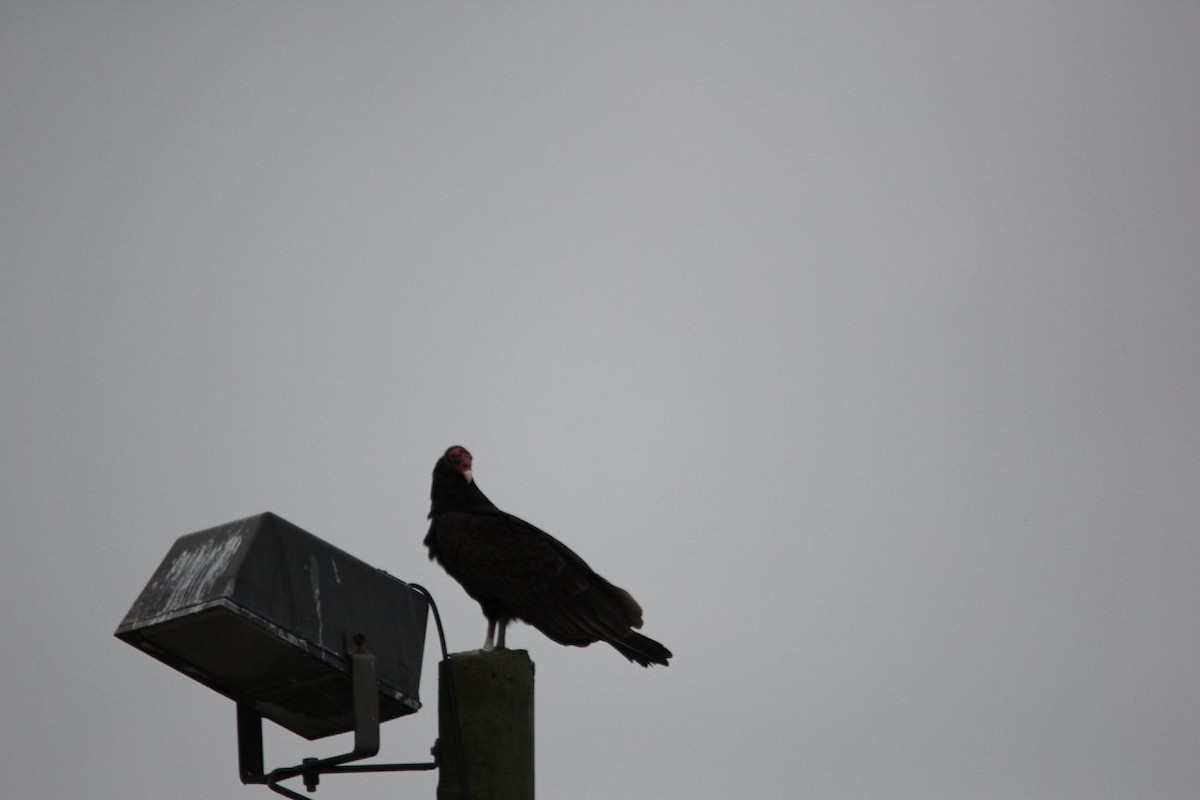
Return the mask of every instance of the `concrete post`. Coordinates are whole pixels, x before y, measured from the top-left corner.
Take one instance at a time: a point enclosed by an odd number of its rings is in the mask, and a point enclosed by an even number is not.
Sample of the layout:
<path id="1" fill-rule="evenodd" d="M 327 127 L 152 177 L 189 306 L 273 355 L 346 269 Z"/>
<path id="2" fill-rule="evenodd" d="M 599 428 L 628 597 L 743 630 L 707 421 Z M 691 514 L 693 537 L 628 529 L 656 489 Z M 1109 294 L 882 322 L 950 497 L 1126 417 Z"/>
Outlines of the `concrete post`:
<path id="1" fill-rule="evenodd" d="M 533 676 L 534 666 L 525 650 L 495 650 L 453 654 L 439 665 L 439 733 L 437 745 L 439 768 L 438 800 L 534 800 Z"/>

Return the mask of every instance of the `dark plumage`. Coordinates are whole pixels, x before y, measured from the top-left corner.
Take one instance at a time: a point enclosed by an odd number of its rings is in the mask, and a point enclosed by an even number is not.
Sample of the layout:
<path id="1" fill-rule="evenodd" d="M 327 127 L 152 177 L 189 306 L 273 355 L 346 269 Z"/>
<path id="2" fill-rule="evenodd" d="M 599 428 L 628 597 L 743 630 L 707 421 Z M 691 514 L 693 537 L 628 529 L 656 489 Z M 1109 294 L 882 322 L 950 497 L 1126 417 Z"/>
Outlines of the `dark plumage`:
<path id="1" fill-rule="evenodd" d="M 424 541 L 430 553 L 481 607 L 489 623 L 484 649 L 495 647 L 505 648 L 505 627 L 512 619 L 525 621 L 553 640 L 564 645 L 585 646 L 598 641 L 606 642 L 627 658 L 643 666 L 668 663 L 671 652 L 661 644 L 632 630 L 642 626 L 642 609 L 630 595 L 595 573 L 579 556 L 555 538 L 519 518 L 501 511 L 483 494 L 473 480 L 471 454 L 460 446 L 450 447 L 434 467 L 431 494 L 430 529 Z"/>

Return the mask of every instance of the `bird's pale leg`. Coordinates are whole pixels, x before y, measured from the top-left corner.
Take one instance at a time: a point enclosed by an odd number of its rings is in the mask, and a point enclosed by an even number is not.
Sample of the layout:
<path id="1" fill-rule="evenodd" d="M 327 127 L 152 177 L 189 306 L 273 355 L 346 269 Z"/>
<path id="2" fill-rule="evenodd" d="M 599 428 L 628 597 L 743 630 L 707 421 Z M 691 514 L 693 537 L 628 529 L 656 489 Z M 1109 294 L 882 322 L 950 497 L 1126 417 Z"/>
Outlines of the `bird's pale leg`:
<path id="1" fill-rule="evenodd" d="M 494 649 L 494 645 L 493 643 L 496 625 L 496 621 L 492 619 L 488 619 L 488 624 L 485 642 L 482 649 L 485 651 L 490 651 Z M 501 639 L 503 636 L 503 628 L 501 628 Z"/>

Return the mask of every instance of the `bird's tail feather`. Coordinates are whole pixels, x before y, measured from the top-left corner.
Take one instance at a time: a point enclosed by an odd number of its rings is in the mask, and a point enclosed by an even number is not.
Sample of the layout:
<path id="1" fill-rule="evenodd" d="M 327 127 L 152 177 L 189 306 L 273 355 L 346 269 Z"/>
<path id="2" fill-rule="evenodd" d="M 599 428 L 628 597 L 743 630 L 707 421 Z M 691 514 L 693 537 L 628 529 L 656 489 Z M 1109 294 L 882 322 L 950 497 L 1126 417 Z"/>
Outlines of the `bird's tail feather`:
<path id="1" fill-rule="evenodd" d="M 666 666 L 672 655 L 671 651 L 657 641 L 638 633 L 632 633 L 620 639 L 608 639 L 607 642 L 628 659 L 645 667 L 655 664 Z"/>

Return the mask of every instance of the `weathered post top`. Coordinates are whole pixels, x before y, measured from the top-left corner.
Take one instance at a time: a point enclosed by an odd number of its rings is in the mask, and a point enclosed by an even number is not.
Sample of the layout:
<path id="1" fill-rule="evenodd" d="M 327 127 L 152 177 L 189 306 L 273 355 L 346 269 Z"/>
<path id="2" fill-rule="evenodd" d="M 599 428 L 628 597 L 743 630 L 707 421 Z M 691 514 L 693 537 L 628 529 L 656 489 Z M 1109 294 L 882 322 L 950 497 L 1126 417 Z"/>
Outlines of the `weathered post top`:
<path id="1" fill-rule="evenodd" d="M 534 665 L 525 650 L 494 650 L 455 653 L 439 665 L 439 737 L 437 747 L 439 770 L 438 800 L 472 800 L 477 797 L 492 800 L 534 800 Z"/>

